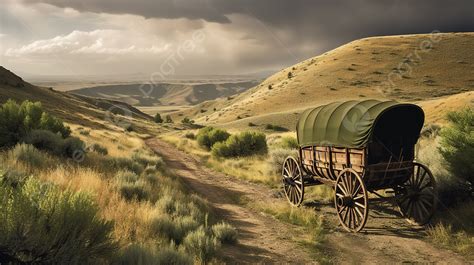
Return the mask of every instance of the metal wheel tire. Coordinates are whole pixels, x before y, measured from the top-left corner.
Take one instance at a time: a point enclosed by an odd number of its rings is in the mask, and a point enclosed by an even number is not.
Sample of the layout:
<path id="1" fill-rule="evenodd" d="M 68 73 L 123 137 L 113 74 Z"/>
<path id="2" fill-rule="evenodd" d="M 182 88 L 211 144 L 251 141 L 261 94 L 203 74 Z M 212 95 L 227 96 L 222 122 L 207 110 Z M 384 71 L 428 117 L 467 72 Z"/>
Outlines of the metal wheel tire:
<path id="1" fill-rule="evenodd" d="M 365 184 L 359 174 L 352 169 L 347 168 L 340 172 L 337 178 L 335 188 L 335 206 L 340 223 L 344 228 L 346 230 L 350 232 L 358 232 L 363 229 L 366 223 L 368 215 L 368 196 Z"/>
<path id="2" fill-rule="evenodd" d="M 284 162 L 282 170 L 282 179 L 284 192 L 290 204 L 294 206 L 298 206 L 302 203 L 304 196 L 304 184 L 302 171 L 300 166 L 296 159 L 292 157 L 287 157 Z"/>
<path id="3" fill-rule="evenodd" d="M 438 198 L 437 197 L 437 188 L 435 180 L 430 170 L 425 165 L 415 162 L 413 171 L 409 179 L 402 185 L 395 189 L 396 201 L 400 212 L 407 220 L 409 222 L 413 224 L 422 225 L 428 223 L 436 211 Z"/>

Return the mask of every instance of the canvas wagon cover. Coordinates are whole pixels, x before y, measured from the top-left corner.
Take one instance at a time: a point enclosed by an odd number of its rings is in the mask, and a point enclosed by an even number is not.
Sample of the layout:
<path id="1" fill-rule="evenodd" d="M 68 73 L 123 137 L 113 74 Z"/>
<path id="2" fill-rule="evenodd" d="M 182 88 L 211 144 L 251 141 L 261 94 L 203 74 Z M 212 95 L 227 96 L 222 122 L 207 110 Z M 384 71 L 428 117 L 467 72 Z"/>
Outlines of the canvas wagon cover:
<path id="1" fill-rule="evenodd" d="M 321 106 L 304 111 L 297 123 L 297 138 L 300 146 L 335 146 L 351 148 L 364 148 L 370 140 L 377 120 L 388 110 L 396 108 L 403 108 L 407 110 L 406 114 L 414 113 L 405 117 L 397 117 L 393 122 L 402 123 L 404 118 L 410 120 L 405 126 L 411 126 L 415 125 L 414 133 L 419 132 L 414 137 L 418 138 L 420 130 L 424 121 L 424 115 L 421 108 L 413 104 L 406 104 L 393 101 L 366 100 L 362 101 L 352 100 L 343 102 L 336 102 L 326 105 Z"/>

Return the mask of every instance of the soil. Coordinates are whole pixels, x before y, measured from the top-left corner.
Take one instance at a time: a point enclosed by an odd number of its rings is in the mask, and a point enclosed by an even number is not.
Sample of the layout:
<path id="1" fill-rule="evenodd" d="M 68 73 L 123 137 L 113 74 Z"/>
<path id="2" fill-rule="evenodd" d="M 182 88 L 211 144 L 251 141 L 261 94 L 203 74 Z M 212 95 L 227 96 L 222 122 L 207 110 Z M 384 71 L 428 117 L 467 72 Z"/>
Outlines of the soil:
<path id="1" fill-rule="evenodd" d="M 273 217 L 249 208 L 242 201 L 255 201 L 267 203 L 277 200 L 285 200 L 285 198 L 276 198 L 274 190 L 262 184 L 254 183 L 228 176 L 218 172 L 212 171 L 195 158 L 179 150 L 175 146 L 156 138 L 147 140 L 147 145 L 157 153 L 162 156 L 170 169 L 183 180 L 187 187 L 207 200 L 214 209 L 216 215 L 237 228 L 239 235 L 239 242 L 235 245 L 224 245 L 220 259 L 227 263 L 236 264 L 260 263 L 269 264 L 275 263 L 282 264 L 317 264 L 321 259 L 317 255 L 318 251 L 313 251 L 301 243 L 303 238 L 309 237 L 303 228 L 279 221 Z M 363 231 L 359 233 L 348 233 L 340 227 L 332 203 L 320 203 L 307 198 L 304 206 L 313 207 L 315 214 L 323 214 L 326 221 L 325 228 L 327 232 L 326 240 L 319 253 L 325 253 L 326 258 L 335 263 L 433 263 L 466 264 L 471 263 L 461 256 L 451 251 L 438 248 L 423 240 L 426 234 L 423 227 L 417 227 L 408 223 L 399 215 L 394 206 L 389 203 L 375 200 L 370 202 L 369 218 Z"/>

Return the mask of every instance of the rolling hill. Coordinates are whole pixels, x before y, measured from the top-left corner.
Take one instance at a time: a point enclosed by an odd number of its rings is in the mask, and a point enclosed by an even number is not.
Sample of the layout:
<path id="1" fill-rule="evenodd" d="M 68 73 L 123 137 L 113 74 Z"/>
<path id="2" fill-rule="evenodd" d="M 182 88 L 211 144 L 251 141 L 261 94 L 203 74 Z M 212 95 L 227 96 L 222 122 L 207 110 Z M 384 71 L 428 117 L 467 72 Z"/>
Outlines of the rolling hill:
<path id="1" fill-rule="evenodd" d="M 240 82 L 210 83 L 159 83 L 151 85 L 147 84 L 123 84 L 88 87 L 70 91 L 74 94 L 100 98 L 105 98 L 125 102 L 131 105 L 138 106 L 158 106 L 162 105 L 169 106 L 185 106 L 198 104 L 205 101 L 222 97 L 226 97 L 241 93 L 258 84 L 258 81 L 242 81 Z"/>
<path id="2" fill-rule="evenodd" d="M 437 102 L 446 102 L 446 104 L 455 106 L 473 104 L 474 98 L 474 33 L 440 33 L 436 34 L 426 34 L 374 37 L 356 40 L 318 56 L 306 60 L 282 70 L 266 79 L 262 83 L 235 97 L 204 102 L 192 108 L 174 113 L 173 115 L 193 117 L 198 123 L 219 125 L 227 127 L 246 127 L 250 122 L 259 125 L 269 123 L 281 125 L 293 129 L 297 115 L 307 108 L 339 100 L 368 98 L 389 99 L 416 103 L 427 107 L 427 112 L 436 111 L 436 113 L 427 113 L 428 122 L 441 122 L 443 114 L 448 108 L 434 108 Z"/>
<path id="3" fill-rule="evenodd" d="M 0 103 L 5 103 L 9 98 L 19 102 L 26 100 L 35 101 L 40 101 L 46 110 L 61 118 L 66 122 L 96 128 L 103 128 L 115 124 L 107 121 L 126 120 L 133 124 L 142 125 L 152 120 L 152 117 L 125 103 L 116 101 L 74 95 L 62 92 L 56 91 L 50 88 L 46 88 L 35 86 L 27 82 L 12 72 L 0 66 Z M 137 129 L 143 129 L 143 126 L 136 126 Z"/>

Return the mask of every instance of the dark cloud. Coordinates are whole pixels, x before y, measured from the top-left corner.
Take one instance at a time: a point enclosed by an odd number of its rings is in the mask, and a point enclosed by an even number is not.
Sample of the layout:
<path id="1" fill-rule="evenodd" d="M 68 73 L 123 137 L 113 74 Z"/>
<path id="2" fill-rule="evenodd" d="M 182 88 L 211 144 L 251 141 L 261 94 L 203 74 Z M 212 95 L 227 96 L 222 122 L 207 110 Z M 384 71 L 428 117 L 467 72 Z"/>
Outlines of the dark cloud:
<path id="1" fill-rule="evenodd" d="M 147 18 L 175 18 L 200 19 L 211 22 L 224 23 L 230 23 L 229 16 L 233 14 L 244 14 L 258 19 L 270 30 L 284 31 L 297 41 L 327 39 L 330 44 L 338 44 L 360 37 L 376 35 L 398 34 L 430 32 L 434 30 L 445 31 L 474 31 L 474 0 L 457 0 L 449 1 L 427 0 L 408 1 L 394 0 L 360 0 L 346 1 L 338 0 L 332 1 L 302 0 L 136 0 L 82 0 L 78 1 L 64 0 L 23 0 L 29 3 L 43 2 L 60 7 L 70 7 L 80 11 L 119 14 L 134 14 L 143 16 Z"/>
<path id="2" fill-rule="evenodd" d="M 228 33 L 230 40 L 239 43 L 230 49 L 223 49 L 218 54 L 220 43 L 206 43 L 217 46 L 205 61 L 219 66 L 217 70 L 240 71 L 244 72 L 251 68 L 277 68 L 297 62 L 356 39 L 369 36 L 420 33 L 428 33 L 435 30 L 445 32 L 474 31 L 474 0 L 453 0 L 449 1 L 429 0 L 412 1 L 408 0 L 292 0 L 76 0 L 21 0 L 25 3 L 31 4 L 40 2 L 63 8 L 68 7 L 84 12 L 116 14 L 132 14 L 151 19 L 155 18 L 174 19 L 184 18 L 189 20 L 187 25 L 160 34 L 169 38 L 176 34 L 202 27 L 209 22 Z M 194 64 L 188 63 L 191 68 L 204 62 Z"/>

